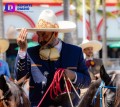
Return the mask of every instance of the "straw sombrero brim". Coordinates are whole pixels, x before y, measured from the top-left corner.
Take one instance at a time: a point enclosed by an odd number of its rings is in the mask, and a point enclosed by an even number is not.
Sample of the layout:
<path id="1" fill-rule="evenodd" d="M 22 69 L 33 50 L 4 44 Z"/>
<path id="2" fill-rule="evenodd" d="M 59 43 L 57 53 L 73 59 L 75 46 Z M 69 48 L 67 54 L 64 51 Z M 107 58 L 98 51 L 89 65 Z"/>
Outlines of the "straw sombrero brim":
<path id="1" fill-rule="evenodd" d="M 92 47 L 93 47 L 93 52 L 97 52 L 101 50 L 102 48 L 102 43 L 101 43 L 98 41 L 92 40 L 94 41 L 90 41 L 86 43 L 83 43 L 79 45 L 82 49 L 83 51 L 85 48 Z"/>
<path id="2" fill-rule="evenodd" d="M 9 47 L 9 41 L 6 39 L 0 39 L 0 53 L 2 53 L 6 52 Z"/>
<path id="3" fill-rule="evenodd" d="M 68 21 L 58 21 L 58 24 L 59 28 L 26 28 L 28 32 L 33 32 L 42 31 L 53 32 L 57 32 L 66 33 L 74 31 L 76 28 L 76 24 L 74 22 Z M 19 31 L 23 28 L 16 28 L 17 31 Z"/>

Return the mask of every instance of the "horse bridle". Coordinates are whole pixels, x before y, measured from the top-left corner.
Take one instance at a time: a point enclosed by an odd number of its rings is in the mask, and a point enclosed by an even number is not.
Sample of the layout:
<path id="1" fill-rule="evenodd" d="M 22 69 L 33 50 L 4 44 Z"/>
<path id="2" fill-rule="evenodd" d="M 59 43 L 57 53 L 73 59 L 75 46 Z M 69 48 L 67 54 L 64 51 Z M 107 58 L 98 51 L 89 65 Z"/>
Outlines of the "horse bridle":
<path id="1" fill-rule="evenodd" d="M 116 74 L 113 74 L 112 78 L 111 79 L 111 80 L 107 86 L 105 86 L 105 83 L 100 90 L 100 107 L 105 107 L 105 94 L 108 89 L 112 89 L 117 88 L 113 86 L 109 86 L 113 81 L 115 78 Z"/>
<path id="2" fill-rule="evenodd" d="M 100 107 L 105 107 L 105 99 L 104 101 L 105 97 L 105 94 L 108 89 L 112 89 L 117 87 L 109 86 L 113 81 L 116 75 L 117 74 L 113 74 L 112 78 L 111 79 L 111 80 L 107 86 L 104 85 L 106 84 L 102 81 L 94 97 L 94 99 L 92 103 L 95 104 L 95 99 L 96 99 L 99 92 L 100 92 Z"/>

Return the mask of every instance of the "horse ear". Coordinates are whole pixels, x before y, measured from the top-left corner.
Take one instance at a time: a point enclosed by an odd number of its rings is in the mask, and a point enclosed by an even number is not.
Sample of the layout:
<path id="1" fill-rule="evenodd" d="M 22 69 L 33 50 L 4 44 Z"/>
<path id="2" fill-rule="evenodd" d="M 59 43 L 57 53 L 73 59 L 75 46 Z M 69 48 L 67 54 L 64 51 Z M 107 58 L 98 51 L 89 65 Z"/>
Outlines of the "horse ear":
<path id="1" fill-rule="evenodd" d="M 2 74 L 0 77 L 0 81 L 2 81 L 6 82 L 5 79 L 4 75 Z"/>
<path id="2" fill-rule="evenodd" d="M 108 85 L 110 83 L 111 79 L 108 74 L 107 74 L 105 69 L 103 65 L 102 65 L 100 69 L 100 75 L 101 79 L 105 82 L 105 85 Z"/>
<path id="3" fill-rule="evenodd" d="M 0 78 L 0 89 L 1 89 L 5 88 L 6 84 L 6 81 L 4 75 L 1 75 Z"/>

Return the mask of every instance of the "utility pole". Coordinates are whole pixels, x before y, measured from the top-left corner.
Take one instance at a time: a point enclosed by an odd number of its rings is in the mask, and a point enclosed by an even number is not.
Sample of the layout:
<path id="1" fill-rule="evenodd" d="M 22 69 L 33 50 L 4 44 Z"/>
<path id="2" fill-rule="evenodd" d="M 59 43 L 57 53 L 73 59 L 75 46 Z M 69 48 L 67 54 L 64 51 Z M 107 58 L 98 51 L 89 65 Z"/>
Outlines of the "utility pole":
<path id="1" fill-rule="evenodd" d="M 87 39 L 86 38 L 86 9 L 85 8 L 86 0 L 82 0 L 82 4 L 83 2 L 82 7 L 83 20 L 83 40 Z"/>
<path id="2" fill-rule="evenodd" d="M 3 4 L 2 0 L 0 0 L 0 38 L 4 38 L 4 25 L 3 12 Z M 5 59 L 5 54 L 4 53 L 0 53 L 0 58 L 5 60 L 6 58 Z M 3 45 L 4 45 L 4 44 L 3 43 Z"/>
<path id="3" fill-rule="evenodd" d="M 3 38 L 4 36 L 4 26 L 3 13 L 3 5 L 2 0 L 0 0 L 0 38 Z"/>
<path id="4" fill-rule="evenodd" d="M 64 12 L 64 20 L 68 21 L 69 20 L 70 12 L 69 14 L 70 8 L 69 10 L 70 5 L 70 1 L 68 0 L 63 0 L 63 4 Z M 71 33 L 65 33 L 64 36 L 64 42 L 68 43 L 73 44 L 72 40 L 73 42 L 72 37 Z"/>
<path id="5" fill-rule="evenodd" d="M 106 24 L 106 5 L 105 0 L 102 0 L 103 10 L 103 30 L 104 28 L 103 33 L 102 43 L 103 43 L 102 56 L 103 62 L 105 67 L 107 67 L 107 62 L 106 64 L 107 60 L 107 43 L 106 45 L 107 41 L 107 37 L 106 34 L 107 36 L 106 31 L 106 27 L 107 29 Z"/>
<path id="6" fill-rule="evenodd" d="M 91 26 L 92 36 L 92 40 L 96 40 L 97 38 L 96 24 L 96 9 L 95 11 L 96 0 L 90 0 L 90 5 L 91 9 L 90 13 L 92 14 L 90 14 Z"/>

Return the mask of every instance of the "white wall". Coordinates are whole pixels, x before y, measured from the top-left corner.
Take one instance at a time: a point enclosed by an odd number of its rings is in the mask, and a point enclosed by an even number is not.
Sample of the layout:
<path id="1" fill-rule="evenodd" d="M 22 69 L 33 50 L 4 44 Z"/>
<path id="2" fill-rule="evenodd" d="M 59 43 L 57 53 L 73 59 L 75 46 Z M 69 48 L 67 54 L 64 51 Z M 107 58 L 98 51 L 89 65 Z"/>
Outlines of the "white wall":
<path id="1" fill-rule="evenodd" d="M 6 15 L 5 13 L 4 18 L 4 22 L 5 32 L 6 34 L 7 30 L 11 25 L 17 27 L 27 27 L 25 28 L 29 27 L 27 28 L 31 27 L 29 23 L 23 18 L 19 16 L 11 14 L 10 12 L 9 15 Z M 110 39 L 115 39 L 113 38 L 120 39 L 120 19 L 118 22 L 118 19 L 108 18 L 107 19 L 107 28 L 108 26 L 107 33 L 107 37 Z M 58 12 L 63 10 L 63 7 L 61 6 L 56 6 L 52 7 L 54 6 L 48 7 L 33 6 L 29 8 L 31 9 L 27 11 L 20 11 L 22 12 L 32 19 L 34 22 L 35 23 L 36 23 L 40 12 L 44 9 L 49 8 L 53 10 L 54 12 Z M 78 24 L 78 37 L 81 38 L 82 38 L 83 33 L 82 28 L 82 21 L 79 21 Z M 118 10 L 117 7 L 108 6 L 107 9 L 107 11 L 111 12 L 114 11 Z M 102 18 L 102 16 L 98 14 L 96 15 L 97 17 L 97 28 Z M 100 33 L 99 31 L 98 35 L 100 34 L 102 37 L 103 33 L 103 24 L 100 28 Z M 63 15 L 62 13 L 59 17 L 58 15 L 58 20 L 63 20 Z M 89 33 L 86 28 L 86 36 L 90 34 Z M 31 38 L 33 34 L 30 33 L 28 37 L 29 38 Z M 88 19 L 88 15 L 86 15 L 86 19 L 88 22 L 89 17 Z M 16 38 L 16 36 L 12 37 L 15 38 Z"/>

